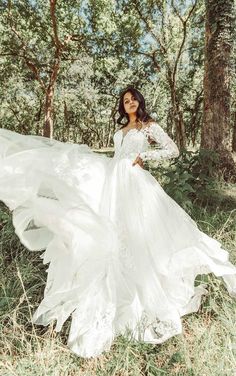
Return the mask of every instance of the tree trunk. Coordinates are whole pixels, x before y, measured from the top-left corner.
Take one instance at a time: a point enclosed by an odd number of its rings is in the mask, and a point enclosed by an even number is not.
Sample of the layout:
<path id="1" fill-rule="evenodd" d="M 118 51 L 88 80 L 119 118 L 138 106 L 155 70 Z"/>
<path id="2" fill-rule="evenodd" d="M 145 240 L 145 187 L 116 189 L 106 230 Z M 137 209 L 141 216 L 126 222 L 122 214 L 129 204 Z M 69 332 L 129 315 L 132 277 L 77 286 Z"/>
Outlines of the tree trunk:
<path id="1" fill-rule="evenodd" d="M 233 114 L 233 130 L 232 145 L 232 151 L 235 152 L 236 152 L 236 110 Z"/>
<path id="2" fill-rule="evenodd" d="M 35 116 L 35 119 L 37 123 L 35 124 L 37 124 L 36 129 L 36 134 L 39 135 L 40 133 L 40 124 L 42 109 L 42 102 L 40 98 L 39 104 L 39 108 Z"/>
<path id="3" fill-rule="evenodd" d="M 204 85 L 204 102 L 203 125 L 201 136 L 201 148 L 216 151 L 219 157 L 219 163 L 217 167 L 223 174 L 226 180 L 231 176 L 236 176 L 236 167 L 231 153 L 230 130 L 230 81 L 232 78 L 232 66 L 233 26 L 234 0 L 205 0 L 206 11 L 205 32 L 205 62 Z"/>
<path id="4" fill-rule="evenodd" d="M 67 133 L 67 141 L 71 140 L 70 139 L 70 124 L 68 110 L 66 101 L 64 99 L 64 121 Z"/>
<path id="5" fill-rule="evenodd" d="M 186 140 L 185 127 L 183 119 L 183 112 L 180 105 L 179 100 L 177 96 L 176 89 L 176 83 L 174 78 L 173 80 L 173 75 L 172 70 L 168 68 L 167 76 L 170 89 L 171 96 L 172 110 L 172 121 L 173 121 L 176 132 L 176 140 L 177 144 L 180 149 L 186 148 Z"/>
<path id="6" fill-rule="evenodd" d="M 45 118 L 43 130 L 43 136 L 46 137 L 52 138 L 53 136 L 53 103 L 54 91 L 52 86 L 50 85 L 47 89 L 46 93 L 45 108 Z"/>

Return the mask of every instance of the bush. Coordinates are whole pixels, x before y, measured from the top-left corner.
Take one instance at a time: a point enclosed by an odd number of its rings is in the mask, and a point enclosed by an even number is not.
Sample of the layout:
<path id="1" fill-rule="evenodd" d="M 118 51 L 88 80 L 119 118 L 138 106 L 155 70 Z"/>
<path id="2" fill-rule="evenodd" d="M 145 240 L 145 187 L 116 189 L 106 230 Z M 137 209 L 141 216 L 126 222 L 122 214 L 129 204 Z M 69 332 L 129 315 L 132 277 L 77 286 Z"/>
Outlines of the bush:
<path id="1" fill-rule="evenodd" d="M 199 197 L 208 196 L 211 192 L 217 188 L 217 181 L 214 175 L 215 167 L 218 160 L 217 154 L 206 150 L 202 150 L 195 152 L 183 149 L 178 158 L 173 158 L 168 165 L 150 166 L 149 170 L 162 184 L 163 188 L 166 192 L 169 195 L 187 211 L 191 211 L 193 207 L 193 201 Z"/>

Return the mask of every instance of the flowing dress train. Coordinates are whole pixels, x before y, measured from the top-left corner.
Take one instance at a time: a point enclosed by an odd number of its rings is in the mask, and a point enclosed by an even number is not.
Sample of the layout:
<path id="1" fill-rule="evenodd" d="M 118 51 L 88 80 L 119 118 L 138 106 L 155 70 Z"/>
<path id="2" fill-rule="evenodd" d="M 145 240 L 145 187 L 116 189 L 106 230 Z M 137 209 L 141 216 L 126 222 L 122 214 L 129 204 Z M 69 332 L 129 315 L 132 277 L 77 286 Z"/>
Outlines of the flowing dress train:
<path id="1" fill-rule="evenodd" d="M 179 152 L 175 143 L 155 121 L 141 130 L 131 128 L 125 136 L 120 128 L 114 135 L 115 154 L 112 158 L 93 152 L 87 145 L 66 143 L 47 139 L 40 136 L 26 136 L 4 129 L 0 129 L 0 198 L 12 211 L 14 228 L 22 244 L 31 251 L 42 251 L 43 263 L 48 264 L 46 285 L 43 298 L 33 317 L 33 323 L 47 325 L 56 319 L 55 331 L 60 331 L 65 321 L 71 314 L 71 322 L 68 345 L 73 352 L 82 357 L 95 357 L 109 350 L 115 337 L 120 334 L 130 334 L 135 339 L 155 344 L 159 344 L 182 332 L 181 316 L 198 311 L 202 295 L 208 292 L 205 284 L 194 286 L 196 275 L 211 273 L 222 278 L 230 295 L 236 298 L 236 268 L 229 260 L 229 253 L 221 247 L 221 243 L 202 232 L 191 218 L 162 188 L 156 179 L 146 170 L 132 163 L 138 154 L 145 160 L 161 161 L 170 158 L 178 157 Z M 150 147 L 149 140 L 156 141 L 155 147 Z"/>

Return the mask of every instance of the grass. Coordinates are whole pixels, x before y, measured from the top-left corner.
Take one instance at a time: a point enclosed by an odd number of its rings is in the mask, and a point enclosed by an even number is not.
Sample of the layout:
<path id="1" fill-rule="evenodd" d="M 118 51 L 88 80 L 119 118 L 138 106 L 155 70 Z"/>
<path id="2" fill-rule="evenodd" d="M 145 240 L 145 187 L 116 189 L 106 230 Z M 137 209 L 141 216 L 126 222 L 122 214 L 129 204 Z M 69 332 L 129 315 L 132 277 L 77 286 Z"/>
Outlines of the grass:
<path id="1" fill-rule="evenodd" d="M 193 376 L 236 376 L 236 301 L 229 296 L 221 278 L 217 278 L 212 274 L 198 276 L 197 279 L 207 283 L 209 293 L 202 298 L 202 303 L 199 311 L 182 317 L 183 333 L 172 338 L 160 345 L 154 345 L 133 341 L 121 336 L 114 341 L 111 350 L 94 359 L 83 359 L 73 354 L 66 345 L 70 322 L 68 319 L 60 333 L 55 332 L 53 323 L 47 327 L 33 325 L 31 321 L 32 315 L 42 299 L 46 277 L 46 271 L 47 265 L 43 265 L 38 252 L 34 253 L 27 250 L 22 246 L 14 232 L 11 220 L 11 216 L 6 208 L 2 206 L 1 215 L 0 260 L 1 272 L 0 286 L 1 290 L 0 307 L 0 376 L 7 376 L 19 375 L 26 376 L 94 376 L 160 376 L 164 375 Z M 235 234 L 236 210 L 236 196 L 234 186 L 221 184 L 218 192 L 195 202 L 191 216 L 198 224 L 200 229 L 221 242 L 230 253 L 230 261 L 236 264 Z"/>

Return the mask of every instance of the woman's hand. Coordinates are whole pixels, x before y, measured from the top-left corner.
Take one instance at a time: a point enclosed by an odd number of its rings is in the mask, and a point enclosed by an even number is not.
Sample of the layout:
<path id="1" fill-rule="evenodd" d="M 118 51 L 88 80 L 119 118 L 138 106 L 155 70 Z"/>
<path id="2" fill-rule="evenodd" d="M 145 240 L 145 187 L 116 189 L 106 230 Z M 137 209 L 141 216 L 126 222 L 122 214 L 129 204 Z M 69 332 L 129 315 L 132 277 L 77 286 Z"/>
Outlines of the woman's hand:
<path id="1" fill-rule="evenodd" d="M 143 161 L 139 155 L 138 155 L 132 164 L 132 166 L 136 165 L 137 164 L 141 165 L 139 166 L 143 168 L 144 166 L 143 165 Z"/>

